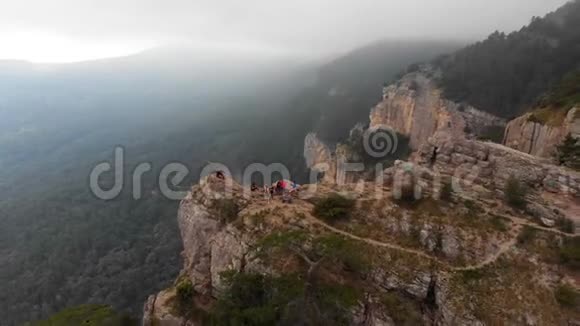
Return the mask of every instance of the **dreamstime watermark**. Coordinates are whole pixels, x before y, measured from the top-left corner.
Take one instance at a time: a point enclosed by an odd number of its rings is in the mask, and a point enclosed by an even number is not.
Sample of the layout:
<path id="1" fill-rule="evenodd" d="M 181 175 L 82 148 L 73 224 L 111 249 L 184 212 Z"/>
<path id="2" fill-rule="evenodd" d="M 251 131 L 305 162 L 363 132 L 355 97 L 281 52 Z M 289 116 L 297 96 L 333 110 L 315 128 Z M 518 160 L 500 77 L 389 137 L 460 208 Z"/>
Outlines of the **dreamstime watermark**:
<path id="1" fill-rule="evenodd" d="M 379 162 L 370 167 L 361 162 L 349 162 L 340 154 L 330 161 L 326 159 L 311 166 L 307 187 L 298 192 L 301 198 L 315 197 L 320 182 L 328 185 L 342 186 L 349 185 L 350 191 L 359 194 L 371 191 L 376 199 L 382 199 L 386 192 L 384 187 L 389 187 L 394 198 L 400 198 L 411 192 L 415 200 L 427 195 L 439 198 L 444 182 L 451 185 L 453 193 L 461 195 L 473 186 L 480 173 L 479 168 L 467 165 L 459 166 L 451 172 L 442 173 L 437 166 L 426 167 L 421 165 L 396 161 L 395 166 L 386 169 L 382 162 L 397 152 L 399 140 L 396 132 L 386 127 L 367 129 L 362 136 L 362 146 L 366 154 Z M 202 169 L 199 176 L 201 185 L 211 176 L 220 175 L 225 187 L 223 187 L 224 196 L 234 196 L 234 188 L 248 199 L 256 190 L 267 194 L 270 187 L 281 179 L 290 192 L 299 188 L 293 183 L 290 171 L 284 164 L 278 163 L 267 165 L 260 163 L 250 164 L 243 170 L 240 181 L 241 188 L 236 186 L 230 169 L 226 165 L 219 163 L 208 163 Z M 135 166 L 131 172 L 131 178 L 126 178 L 126 150 L 122 147 L 116 147 L 111 162 L 101 162 L 92 169 L 89 178 L 90 191 L 98 198 L 104 200 L 114 200 L 126 189 L 127 179 L 131 180 L 131 195 L 136 200 L 143 198 L 143 177 L 154 170 L 151 162 L 144 162 Z M 165 198 L 172 200 L 182 200 L 188 193 L 181 184 L 190 176 L 190 170 L 186 164 L 179 162 L 172 162 L 156 169 L 158 174 L 156 178 L 158 189 Z M 251 183 L 256 174 L 260 177 L 266 187 L 259 187 Z M 374 182 L 364 182 L 369 180 Z"/>

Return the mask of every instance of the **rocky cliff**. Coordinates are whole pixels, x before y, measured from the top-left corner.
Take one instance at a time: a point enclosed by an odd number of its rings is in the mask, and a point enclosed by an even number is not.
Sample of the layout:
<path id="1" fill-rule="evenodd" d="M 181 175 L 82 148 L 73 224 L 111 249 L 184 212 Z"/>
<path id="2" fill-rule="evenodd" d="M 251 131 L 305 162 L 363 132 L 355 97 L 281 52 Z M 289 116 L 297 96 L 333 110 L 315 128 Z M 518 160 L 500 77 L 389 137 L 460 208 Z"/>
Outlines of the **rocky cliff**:
<path id="1" fill-rule="evenodd" d="M 559 115 L 563 115 L 561 121 L 555 121 L 551 123 L 537 119 L 534 112 L 528 113 L 511 121 L 507 125 L 504 140 L 505 145 L 528 154 L 546 158 L 554 158 L 556 147 L 562 143 L 566 136 L 570 134 L 576 138 L 580 138 L 580 108 L 574 108 L 563 114 L 557 112 L 551 113 L 549 118 L 553 118 Z"/>
<path id="2" fill-rule="evenodd" d="M 455 103 L 444 98 L 433 77 L 435 73 L 429 67 L 425 67 L 420 70 L 406 75 L 396 83 L 384 88 L 382 102 L 372 109 L 370 116 L 370 128 L 374 129 L 387 126 L 410 138 L 410 147 L 415 150 L 437 131 L 444 131 L 458 137 L 471 136 L 479 136 L 485 134 L 487 129 L 491 127 L 502 127 L 506 125 L 504 120 L 487 113 L 478 110 L 468 105 Z"/>
<path id="3" fill-rule="evenodd" d="M 325 286 L 325 295 L 350 294 L 341 304 L 345 325 L 487 325 L 502 324 L 525 325 L 552 325 L 565 323 L 573 318 L 553 300 L 554 291 L 563 284 L 575 284 L 571 276 L 552 259 L 544 258 L 548 251 L 563 245 L 570 235 L 557 229 L 555 220 L 576 215 L 580 176 L 567 170 L 551 166 L 544 160 L 498 145 L 437 134 L 421 147 L 414 163 L 399 163 L 384 172 L 383 183 L 305 185 L 291 203 L 283 203 L 277 198 L 270 200 L 258 192 L 244 198 L 243 188 L 232 180 L 222 180 L 211 176 L 195 186 L 181 204 L 178 219 L 184 245 L 184 267 L 175 286 L 149 298 L 144 310 L 144 325 L 193 326 L 207 324 L 201 316 L 211 315 L 213 307 L 231 290 L 223 283 L 224 272 L 278 276 L 298 275 L 297 282 L 306 288 Z M 537 217 L 526 211 L 514 210 L 501 200 L 506 180 L 513 172 L 534 190 L 529 195 L 532 211 L 539 211 Z M 354 200 L 348 219 L 332 221 L 321 216 L 316 202 L 337 195 Z M 422 199 L 409 203 L 397 199 L 397 177 L 399 173 L 419 175 L 412 184 L 422 186 Z M 457 177 L 464 192 L 456 191 L 451 199 L 439 200 L 441 190 L 435 186 L 438 174 L 451 178 Z M 178 284 L 184 280 L 191 282 L 194 293 L 185 310 L 176 307 Z M 302 234 L 289 250 L 270 251 L 263 243 L 278 245 L 295 234 Z M 534 229 L 534 245 L 521 237 Z M 554 221 L 554 225 L 546 225 L 541 219 Z M 465 176 L 476 172 L 475 179 Z M 322 251 L 314 251 L 323 242 Z M 290 304 L 300 305 L 301 299 Z"/>
<path id="4" fill-rule="evenodd" d="M 574 221 L 577 227 L 580 226 L 580 173 L 567 168 L 553 165 L 550 161 L 515 150 L 495 143 L 456 138 L 444 133 L 438 133 L 423 144 L 415 157 L 415 163 L 396 162 L 395 166 L 386 170 L 387 182 L 391 182 L 397 172 L 406 168 L 411 170 L 414 176 L 420 181 L 417 185 L 418 191 L 437 196 L 443 184 L 448 183 L 452 184 L 456 193 L 467 198 L 475 198 L 486 201 L 502 201 L 505 197 L 505 189 L 510 177 L 519 181 L 528 191 L 526 195 L 528 204 L 523 212 L 524 216 L 548 227 L 553 227 L 564 219 Z"/>
<path id="5" fill-rule="evenodd" d="M 394 166 L 378 173 L 374 181 L 336 182 L 340 177 L 340 164 L 357 158 L 343 145 L 329 146 L 310 133 L 305 140 L 304 156 L 309 167 L 325 172 L 322 183 L 303 186 L 290 201 L 266 197 L 260 192 L 248 192 L 232 179 L 223 180 L 213 176 L 202 180 L 181 203 L 178 218 L 184 249 L 184 266 L 175 286 L 150 297 L 144 308 L 144 325 L 192 326 L 212 324 L 349 325 L 561 325 L 578 323 L 577 314 L 562 302 L 562 291 L 578 291 L 578 259 L 573 254 L 580 251 L 580 244 L 572 239 L 580 216 L 580 173 L 554 165 L 548 160 L 493 143 L 475 140 L 486 128 L 504 125 L 502 120 L 472 108 L 444 100 L 426 70 L 406 75 L 400 82 L 385 89 L 384 99 L 371 113 L 371 129 L 387 126 L 409 137 L 415 153 L 411 162 L 397 161 Z M 512 180 L 528 192 L 517 192 L 525 204 L 516 206 L 507 199 Z M 232 283 L 231 275 L 247 275 L 240 280 L 259 280 L 266 277 L 267 282 L 254 285 Z M 186 301 L 178 290 L 184 282 L 191 285 Z"/>

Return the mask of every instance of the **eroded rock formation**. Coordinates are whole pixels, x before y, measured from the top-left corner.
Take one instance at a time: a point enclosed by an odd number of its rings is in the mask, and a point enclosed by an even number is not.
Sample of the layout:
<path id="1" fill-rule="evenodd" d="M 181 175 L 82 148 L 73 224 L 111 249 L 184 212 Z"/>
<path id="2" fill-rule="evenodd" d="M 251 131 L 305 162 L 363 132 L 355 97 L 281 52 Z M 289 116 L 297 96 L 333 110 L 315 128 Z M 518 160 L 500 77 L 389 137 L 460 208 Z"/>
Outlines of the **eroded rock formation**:
<path id="1" fill-rule="evenodd" d="M 444 131 L 454 136 L 461 137 L 484 134 L 488 128 L 495 126 L 505 126 L 504 120 L 465 104 L 458 104 L 443 98 L 441 90 L 436 86 L 436 82 L 430 77 L 433 73 L 430 68 L 426 67 L 419 71 L 405 75 L 400 81 L 383 89 L 383 101 L 372 109 L 370 116 L 370 128 L 375 129 L 387 126 L 399 133 L 409 137 L 411 149 L 415 150 L 437 131 Z"/>
<path id="2" fill-rule="evenodd" d="M 507 125 L 503 143 L 507 146 L 528 154 L 546 158 L 553 158 L 556 153 L 556 147 L 562 143 L 566 136 L 570 134 L 576 138 L 580 138 L 580 108 L 574 108 L 569 110 L 563 122 L 560 124 L 555 125 L 543 123 L 532 119 L 533 113 L 528 113 L 511 121 Z"/>
<path id="3" fill-rule="evenodd" d="M 566 218 L 580 224 L 580 173 L 567 168 L 554 165 L 548 160 L 527 154 L 495 143 L 456 138 L 446 133 L 438 133 L 421 146 L 415 157 L 415 162 L 396 162 L 394 167 L 385 170 L 385 182 L 397 186 L 397 182 L 402 183 L 406 180 L 401 175 L 409 174 L 415 177 L 414 184 L 405 186 L 414 186 L 417 196 L 439 196 L 444 183 L 452 184 L 456 193 L 467 198 L 502 201 L 505 197 L 504 191 L 508 180 L 513 177 L 522 183 L 529 190 L 527 194 L 529 203 L 526 208 L 527 217 L 541 220 L 544 226 L 553 227 L 559 219 Z M 404 183 L 398 186 L 404 188 Z"/>

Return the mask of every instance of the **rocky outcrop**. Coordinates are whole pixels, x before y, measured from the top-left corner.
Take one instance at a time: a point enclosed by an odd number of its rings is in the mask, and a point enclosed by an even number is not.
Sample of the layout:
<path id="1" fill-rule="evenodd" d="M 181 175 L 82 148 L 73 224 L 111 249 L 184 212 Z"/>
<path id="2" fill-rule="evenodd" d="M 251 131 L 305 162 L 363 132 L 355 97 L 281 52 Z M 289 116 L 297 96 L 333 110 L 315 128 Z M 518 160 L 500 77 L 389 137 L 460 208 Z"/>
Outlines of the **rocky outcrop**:
<path id="1" fill-rule="evenodd" d="M 409 137 L 409 145 L 413 151 L 417 149 L 438 131 L 444 131 L 456 137 L 462 137 L 484 134 L 489 127 L 506 125 L 504 120 L 487 113 L 478 110 L 468 105 L 458 104 L 443 98 L 441 91 L 431 77 L 433 73 L 428 66 L 419 71 L 408 74 L 395 84 L 389 86 L 384 89 L 382 102 L 372 109 L 370 117 L 370 129 L 388 127 L 401 134 Z"/>
<path id="2" fill-rule="evenodd" d="M 534 113 L 528 113 L 509 122 L 506 129 L 503 143 L 507 146 L 520 151 L 533 155 L 546 158 L 551 158 L 555 156 L 556 147 L 562 143 L 566 136 L 570 134 L 576 138 L 580 138 L 580 108 L 573 108 L 567 112 L 563 122 L 560 124 L 547 124 L 533 119 Z"/>
<path id="3" fill-rule="evenodd" d="M 360 178 L 360 174 L 353 171 L 347 172 L 345 165 L 349 162 L 360 162 L 361 158 L 357 154 L 352 152 L 348 145 L 341 144 L 331 147 L 319 139 L 315 133 L 310 133 L 305 137 L 304 144 L 304 157 L 307 167 L 320 176 L 322 176 L 320 182 L 327 184 L 346 183 L 355 181 Z M 356 131 L 363 133 L 363 128 L 360 124 L 352 129 L 351 134 Z M 313 183 L 317 180 L 311 180 Z"/>
<path id="4" fill-rule="evenodd" d="M 322 181 L 325 182 L 332 182 L 335 180 L 336 172 L 336 158 L 334 153 L 334 149 L 332 149 L 326 144 L 319 139 L 315 133 L 310 133 L 305 137 L 304 144 L 304 153 L 303 153 L 306 164 L 306 166 L 316 172 L 324 174 Z"/>
<path id="5" fill-rule="evenodd" d="M 187 277 L 192 283 L 194 290 L 197 294 L 210 300 L 218 294 L 222 287 L 220 273 L 230 270 L 242 271 L 246 269 L 259 268 L 246 257 L 252 239 L 230 224 L 223 223 L 220 216 L 219 206 L 226 197 L 235 203 L 240 210 L 244 208 L 247 202 L 243 195 L 243 189 L 231 179 L 221 180 L 212 175 L 203 180 L 182 200 L 178 213 L 178 223 L 184 247 L 183 255 L 184 263 L 181 277 Z M 194 326 L 198 324 L 174 315 L 171 307 L 171 299 L 175 296 L 174 289 L 169 289 L 150 297 L 144 308 L 144 314 L 143 325 Z M 226 190 L 230 186 L 231 192 Z"/>
<path id="6" fill-rule="evenodd" d="M 211 196 L 216 195 L 217 198 L 206 197 L 202 188 L 187 195 L 181 205 L 178 214 L 178 221 L 184 245 L 184 269 L 192 283 L 196 292 L 207 295 L 213 295 L 213 291 L 220 288 L 220 273 L 229 269 L 240 270 L 243 266 L 248 244 L 248 240 L 239 230 L 230 226 L 224 226 L 216 217 L 215 212 L 210 212 L 212 205 L 212 200 L 219 199 L 220 192 L 211 192 Z"/>
<path id="7" fill-rule="evenodd" d="M 493 193 L 502 192 L 510 176 L 514 176 L 536 192 L 548 192 L 566 196 L 576 197 L 580 196 L 580 173 L 563 167 L 555 166 L 548 160 L 529 155 L 498 144 L 465 139 L 458 139 L 448 134 L 440 133 L 429 139 L 417 153 L 417 163 L 424 167 L 428 167 L 444 176 L 454 177 L 472 185 L 478 185 Z M 469 187 L 476 190 L 480 188 L 477 187 Z"/>
<path id="8" fill-rule="evenodd" d="M 529 204 L 526 208 L 526 215 L 537 220 L 545 226 L 553 227 L 560 218 L 570 219 L 580 224 L 578 206 L 580 195 L 580 173 L 569 169 L 551 164 L 549 160 L 523 153 L 495 143 L 456 138 L 446 133 L 438 133 L 424 144 L 416 154 L 415 162 L 407 162 L 397 161 L 393 167 L 385 170 L 384 177 L 385 182 L 394 185 L 393 193 L 397 195 L 397 188 L 405 188 L 404 182 L 410 183 L 405 187 L 414 187 L 415 197 L 439 196 L 443 183 L 451 183 L 454 193 L 462 197 L 487 200 L 501 200 L 505 198 L 504 192 L 508 179 L 513 176 L 530 190 L 527 195 Z M 448 248 L 453 248 L 452 243 L 448 243 Z"/>

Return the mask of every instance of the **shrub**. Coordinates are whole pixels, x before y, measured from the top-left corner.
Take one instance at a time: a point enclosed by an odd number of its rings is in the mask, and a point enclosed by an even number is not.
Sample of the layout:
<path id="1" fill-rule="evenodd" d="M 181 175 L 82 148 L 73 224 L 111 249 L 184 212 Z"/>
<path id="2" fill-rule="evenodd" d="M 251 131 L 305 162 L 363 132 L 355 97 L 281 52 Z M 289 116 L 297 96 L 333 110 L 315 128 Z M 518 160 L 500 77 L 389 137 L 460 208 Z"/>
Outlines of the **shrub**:
<path id="1" fill-rule="evenodd" d="M 335 221 L 349 218 L 355 205 L 355 201 L 344 197 L 337 194 L 334 194 L 324 198 L 316 201 L 313 213 L 316 216 L 327 221 Z"/>
<path id="2" fill-rule="evenodd" d="M 453 198 L 453 188 L 451 183 L 444 183 L 442 186 L 440 193 L 440 199 L 445 201 L 447 202 L 451 202 Z"/>
<path id="3" fill-rule="evenodd" d="M 563 232 L 573 234 L 575 230 L 575 226 L 573 221 L 567 218 L 561 218 L 556 221 L 556 227 Z"/>
<path id="4" fill-rule="evenodd" d="M 181 281 L 176 287 L 176 294 L 178 302 L 181 306 L 186 306 L 192 303 L 193 298 L 194 294 L 194 291 L 192 282 L 188 279 Z"/>
<path id="5" fill-rule="evenodd" d="M 566 239 L 563 245 L 560 249 L 560 260 L 562 264 L 568 267 L 576 270 L 580 270 L 580 238 L 573 238 L 569 239 Z"/>
<path id="6" fill-rule="evenodd" d="M 501 217 L 497 216 L 493 216 L 490 221 L 492 227 L 496 230 L 502 232 L 507 232 L 509 229 L 505 222 Z"/>
<path id="7" fill-rule="evenodd" d="M 211 313 L 212 325 L 275 325 L 282 319 L 289 304 L 304 295 L 304 282 L 295 276 L 285 276 L 275 277 L 254 273 L 241 273 L 231 271 L 220 274 L 226 289 L 219 297 Z"/>
<path id="8" fill-rule="evenodd" d="M 561 306 L 569 308 L 573 308 L 577 306 L 578 302 L 579 296 L 577 291 L 571 287 L 567 285 L 560 285 L 555 291 L 554 295 L 557 301 Z"/>
<path id="9" fill-rule="evenodd" d="M 480 270 L 477 269 L 473 270 L 466 270 L 461 272 L 461 276 L 463 281 L 465 284 L 469 284 L 470 282 L 477 281 L 485 277 L 486 273 L 484 270 L 478 269 Z"/>
<path id="10" fill-rule="evenodd" d="M 518 234 L 517 240 L 518 244 L 523 245 L 525 245 L 529 243 L 533 240 L 534 240 L 536 235 L 536 231 L 535 229 L 528 226 L 525 226 L 519 235 Z"/>
<path id="11" fill-rule="evenodd" d="M 525 197 L 527 193 L 527 189 L 525 185 L 520 182 L 516 177 L 512 175 L 508 178 L 504 192 L 506 203 L 513 207 L 520 208 L 525 207 L 526 203 Z"/>
<path id="12" fill-rule="evenodd" d="M 420 307 L 413 301 L 395 293 L 387 293 L 382 296 L 381 301 L 385 309 L 392 318 L 396 325 L 419 325 L 423 324 L 423 321 Z"/>
<path id="13" fill-rule="evenodd" d="M 219 199 L 214 202 L 213 207 L 217 212 L 221 223 L 224 224 L 230 223 L 236 220 L 238 216 L 239 210 L 239 206 L 234 200 L 230 199 Z"/>

